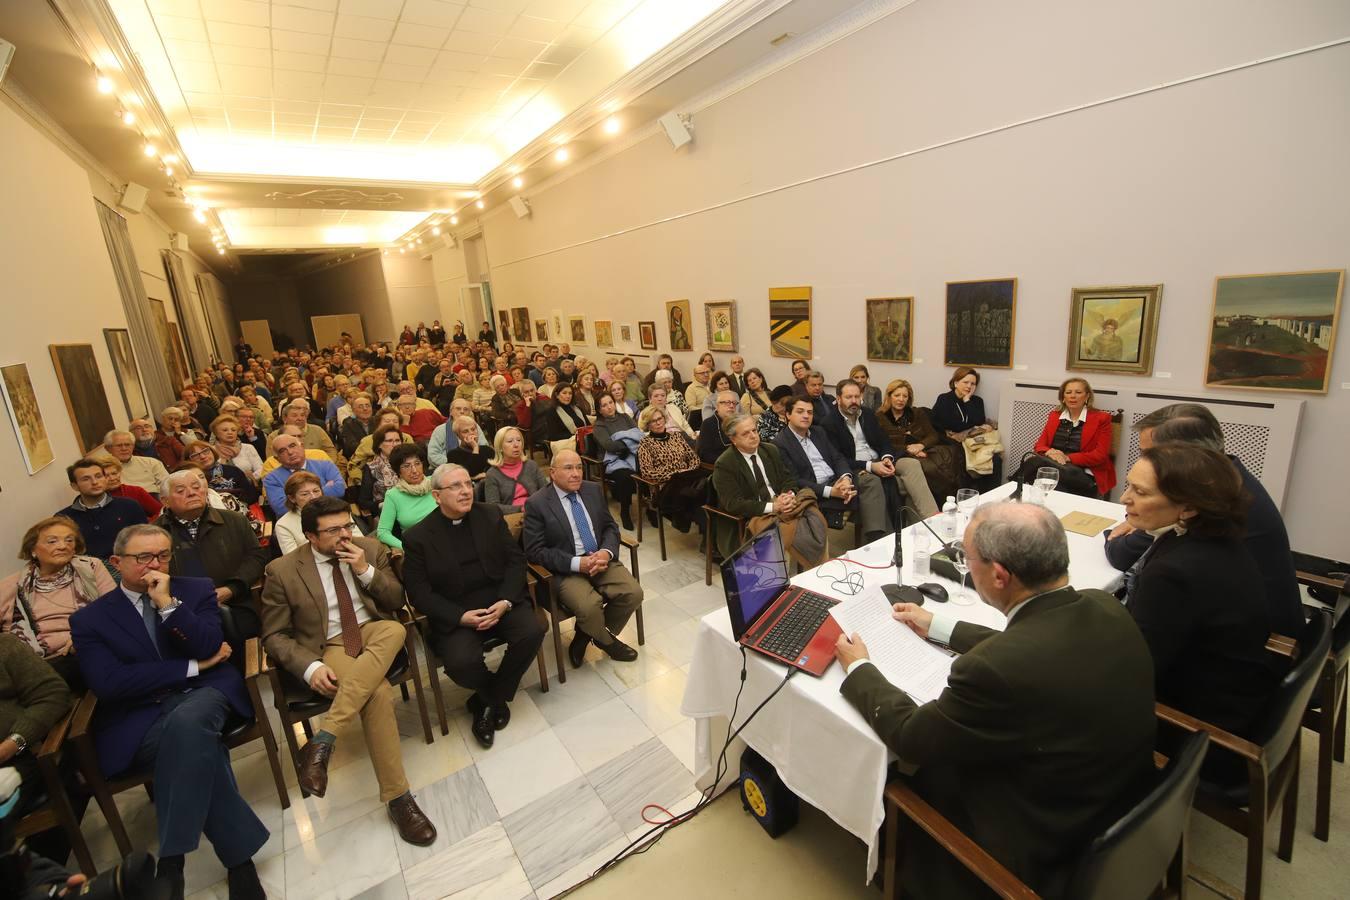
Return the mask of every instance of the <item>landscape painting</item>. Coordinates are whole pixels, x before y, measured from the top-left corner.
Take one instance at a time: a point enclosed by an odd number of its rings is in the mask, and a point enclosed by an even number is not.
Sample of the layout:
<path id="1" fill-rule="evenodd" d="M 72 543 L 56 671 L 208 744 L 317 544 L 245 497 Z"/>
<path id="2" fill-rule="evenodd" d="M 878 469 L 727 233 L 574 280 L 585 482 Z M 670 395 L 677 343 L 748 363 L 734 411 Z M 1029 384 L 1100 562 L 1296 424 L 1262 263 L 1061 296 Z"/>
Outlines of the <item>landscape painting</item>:
<path id="1" fill-rule="evenodd" d="M 911 339 L 913 298 L 874 298 L 865 300 L 867 359 L 877 361 L 912 362 L 912 348 Z"/>
<path id="2" fill-rule="evenodd" d="M 1328 389 L 1340 301 L 1343 289 L 1344 270 L 1333 270 L 1241 276 L 1222 276 L 1216 279 L 1211 336 L 1209 344 L 1206 375 L 1206 386 L 1323 393 Z"/>
<path id="3" fill-rule="evenodd" d="M 93 346 L 89 344 L 51 344 L 49 349 L 60 387 L 78 440 L 80 452 L 85 453 L 102 444 L 104 435 L 114 428 L 114 421 L 98 367 Z"/>
<path id="4" fill-rule="evenodd" d="M 946 324 L 944 363 L 949 366 L 1012 368 L 1013 361 L 1016 297 L 1016 278 L 993 280 L 949 282 L 947 288 Z"/>
<path id="5" fill-rule="evenodd" d="M 769 293 L 770 340 L 771 355 L 777 357 L 810 359 L 812 351 L 811 308 L 811 287 L 770 288 Z"/>
<path id="6" fill-rule="evenodd" d="M 0 367 L 0 387 L 3 391 L 11 422 L 16 434 L 28 473 L 34 474 L 52 462 L 54 456 L 26 363 L 17 363 Z"/>

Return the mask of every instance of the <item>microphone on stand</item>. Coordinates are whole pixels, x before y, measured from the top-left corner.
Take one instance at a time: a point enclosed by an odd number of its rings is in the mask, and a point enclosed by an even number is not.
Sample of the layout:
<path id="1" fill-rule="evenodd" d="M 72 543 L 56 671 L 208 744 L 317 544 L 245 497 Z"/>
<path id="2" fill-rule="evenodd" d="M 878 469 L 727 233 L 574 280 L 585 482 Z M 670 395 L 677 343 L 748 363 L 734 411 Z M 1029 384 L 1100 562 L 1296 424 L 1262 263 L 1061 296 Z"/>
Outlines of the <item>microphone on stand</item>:
<path id="1" fill-rule="evenodd" d="M 927 520 L 918 514 L 915 510 L 908 506 L 902 506 L 902 510 L 908 512 L 926 528 L 940 544 L 944 550 L 949 549 L 951 542 L 945 540 L 928 524 Z"/>

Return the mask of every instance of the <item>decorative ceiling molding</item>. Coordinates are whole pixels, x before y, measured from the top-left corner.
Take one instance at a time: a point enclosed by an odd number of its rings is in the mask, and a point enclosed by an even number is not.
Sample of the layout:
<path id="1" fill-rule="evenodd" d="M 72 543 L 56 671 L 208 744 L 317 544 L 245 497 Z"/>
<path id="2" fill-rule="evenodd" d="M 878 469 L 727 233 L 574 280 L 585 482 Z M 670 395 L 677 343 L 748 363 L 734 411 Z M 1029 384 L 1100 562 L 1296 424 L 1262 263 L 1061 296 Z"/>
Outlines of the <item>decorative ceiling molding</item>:
<path id="1" fill-rule="evenodd" d="M 335 206 L 344 207 L 355 203 L 391 205 L 401 203 L 406 199 L 403 194 L 393 191 L 372 193 L 357 189 L 337 188 L 326 188 L 299 192 L 287 191 L 272 191 L 264 195 L 265 199 L 275 202 L 288 201 L 296 201 L 320 207 Z"/>

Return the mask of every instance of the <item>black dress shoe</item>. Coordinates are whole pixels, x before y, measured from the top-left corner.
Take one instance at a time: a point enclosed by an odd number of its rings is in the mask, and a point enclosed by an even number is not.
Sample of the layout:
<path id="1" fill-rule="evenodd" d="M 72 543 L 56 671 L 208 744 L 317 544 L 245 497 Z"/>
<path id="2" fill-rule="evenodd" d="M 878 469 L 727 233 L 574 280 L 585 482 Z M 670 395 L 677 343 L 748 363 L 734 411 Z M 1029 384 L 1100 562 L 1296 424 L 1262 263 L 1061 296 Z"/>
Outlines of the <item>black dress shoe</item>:
<path id="1" fill-rule="evenodd" d="M 627 505 L 620 508 L 621 520 L 621 524 L 624 529 L 631 531 L 635 530 L 635 525 L 630 511 Z"/>
<path id="2" fill-rule="evenodd" d="M 491 709 L 493 725 L 496 730 L 502 730 L 509 724 L 511 717 L 511 711 L 506 703 L 492 704 Z"/>
<path id="3" fill-rule="evenodd" d="M 583 632 L 577 631 L 567 650 L 569 660 L 573 668 L 579 668 L 584 661 L 585 652 L 587 647 L 590 642 L 590 637 Z"/>
<path id="4" fill-rule="evenodd" d="M 692 525 L 691 519 L 687 515 L 679 514 L 672 517 L 672 523 L 674 528 L 681 533 L 686 534 L 690 532 Z"/>
<path id="5" fill-rule="evenodd" d="M 157 881 L 168 885 L 167 900 L 183 900 L 185 893 L 184 858 L 180 855 L 172 857 L 161 857 L 156 868 Z"/>
<path id="6" fill-rule="evenodd" d="M 466 705 L 472 716 L 471 731 L 476 739 L 485 750 L 493 746 L 495 736 L 494 719 L 492 709 L 475 694 L 469 698 Z"/>
<path id="7" fill-rule="evenodd" d="M 648 508 L 646 513 L 648 521 L 653 528 L 658 528 L 659 526 L 660 516 L 657 510 L 653 508 Z"/>
<path id="8" fill-rule="evenodd" d="M 616 661 L 629 662 L 636 660 L 638 656 L 638 652 L 633 648 L 615 637 L 608 645 L 596 645 L 611 658 Z"/>
<path id="9" fill-rule="evenodd" d="M 253 861 L 250 860 L 243 864 L 229 868 L 227 874 L 228 896 L 229 900 L 266 900 L 266 894 L 261 884 Z"/>

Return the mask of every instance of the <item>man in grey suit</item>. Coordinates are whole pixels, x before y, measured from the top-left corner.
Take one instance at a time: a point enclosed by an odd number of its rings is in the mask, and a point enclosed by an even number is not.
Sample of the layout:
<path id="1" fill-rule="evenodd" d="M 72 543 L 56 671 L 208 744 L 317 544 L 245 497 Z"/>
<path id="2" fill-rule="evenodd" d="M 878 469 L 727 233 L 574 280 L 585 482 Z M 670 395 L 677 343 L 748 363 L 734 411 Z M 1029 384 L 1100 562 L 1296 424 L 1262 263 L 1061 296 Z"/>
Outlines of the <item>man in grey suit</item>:
<path id="1" fill-rule="evenodd" d="M 618 563 L 619 531 L 597 485 L 584 480 L 581 459 L 574 451 L 561 451 L 552 458 L 551 486 L 539 491 L 524 504 L 523 542 L 528 561 L 542 566 L 558 577 L 558 597 L 565 608 L 577 617 L 577 628 L 567 654 L 574 668 L 581 667 L 588 642 L 592 641 L 615 661 L 634 661 L 638 652 L 616 637 L 644 600 L 641 585 Z"/>

